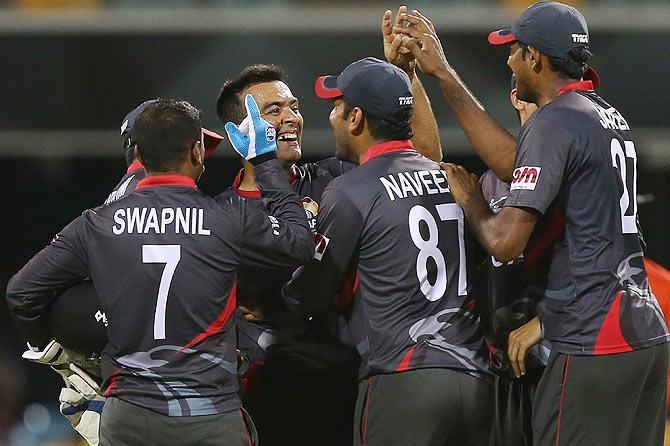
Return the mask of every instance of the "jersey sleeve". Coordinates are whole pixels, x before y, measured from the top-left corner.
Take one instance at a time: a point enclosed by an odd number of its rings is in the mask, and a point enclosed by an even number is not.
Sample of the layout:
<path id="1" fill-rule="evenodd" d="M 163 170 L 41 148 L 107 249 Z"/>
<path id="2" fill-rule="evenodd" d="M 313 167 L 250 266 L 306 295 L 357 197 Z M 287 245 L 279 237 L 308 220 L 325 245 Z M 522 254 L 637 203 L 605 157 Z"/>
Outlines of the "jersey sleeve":
<path id="1" fill-rule="evenodd" d="M 340 290 L 356 254 L 364 219 L 360 211 L 344 192 L 334 187 L 328 187 L 324 192 L 321 209 L 317 218 L 316 248 L 313 259 L 305 267 L 298 270 L 291 281 L 285 285 L 282 292 L 285 305 L 295 313 L 303 315 L 313 315 L 322 312 L 333 300 L 336 294 Z"/>
<path id="2" fill-rule="evenodd" d="M 544 213 L 558 194 L 562 184 L 574 143 L 574 138 L 570 133 L 553 123 L 542 119 L 532 119 L 522 133 L 519 139 L 517 150 L 517 156 L 509 194 L 504 206 L 527 207 Z"/>
<path id="3" fill-rule="evenodd" d="M 82 239 L 84 215 L 72 222 L 55 237 L 50 244 L 36 255 L 16 274 L 9 281 L 6 294 L 7 303 L 20 333 L 31 345 L 41 348 L 51 340 L 48 322 L 48 311 L 58 292 L 63 289 L 80 282 L 88 276 L 86 253 L 83 247 Z"/>
<path id="4" fill-rule="evenodd" d="M 278 160 L 270 160 L 255 166 L 255 176 L 267 208 L 267 212 L 246 200 L 242 202 L 243 210 L 243 238 L 242 263 L 247 266 L 282 266 L 291 265 L 298 266 L 307 263 L 314 253 L 314 242 L 305 212 L 299 198 L 291 189 L 286 179 L 286 175 Z"/>

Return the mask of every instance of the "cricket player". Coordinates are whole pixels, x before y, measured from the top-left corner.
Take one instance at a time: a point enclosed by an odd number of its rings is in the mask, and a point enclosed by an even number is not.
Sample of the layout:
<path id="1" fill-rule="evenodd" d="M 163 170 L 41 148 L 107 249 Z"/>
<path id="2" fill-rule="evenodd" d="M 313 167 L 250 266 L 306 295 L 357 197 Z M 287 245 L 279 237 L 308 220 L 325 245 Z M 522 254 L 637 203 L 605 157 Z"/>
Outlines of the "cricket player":
<path id="1" fill-rule="evenodd" d="M 147 107 L 136 120 L 132 131 L 147 177 L 138 183 L 136 192 L 107 205 L 85 212 L 55 237 L 53 241 L 10 280 L 6 297 L 19 329 L 38 355 L 50 347 L 51 334 L 45 321 L 55 291 L 90 276 L 109 322 L 108 343 L 101 358 L 104 394 L 108 397 L 101 420 L 100 445 L 130 445 L 153 444 L 157 432 L 164 436 L 164 444 L 251 444 L 251 421 L 243 414 L 237 390 L 235 338 L 231 316 L 236 306 L 235 270 L 244 261 L 241 253 L 248 249 L 265 252 L 268 257 L 292 258 L 297 265 L 311 256 L 313 244 L 302 207 L 284 183 L 282 170 L 274 154 L 276 148 L 274 128 L 262 120 L 252 97 L 246 98 L 250 124 L 247 133 L 234 133 L 234 146 L 242 156 L 256 163 L 259 182 L 273 212 L 269 217 L 247 210 L 243 203 L 206 197 L 194 185 L 203 170 L 204 150 L 199 111 L 186 102 L 161 100 Z"/>
<path id="2" fill-rule="evenodd" d="M 336 158 L 360 165 L 330 183 L 325 192 L 317 224 L 317 247 L 314 259 L 285 286 L 283 293 L 285 305 L 299 314 L 317 314 L 332 303 L 352 271 L 355 280 L 349 281 L 353 307 L 349 318 L 354 342 L 362 352 L 354 432 L 354 445 L 487 444 L 491 417 L 491 388 L 485 364 L 486 349 L 472 299 L 468 296 L 467 257 L 462 211 L 450 195 L 443 172 L 435 162 L 419 154 L 410 141 L 412 134 L 413 95 L 410 81 L 405 72 L 373 57 L 351 63 L 339 76 L 321 76 L 316 83 L 317 96 L 334 101 L 329 120 L 337 141 Z"/>
<path id="3" fill-rule="evenodd" d="M 478 181 L 459 166 L 445 165 L 451 191 L 484 247 L 500 262 L 512 260 L 524 250 L 538 221 L 555 201 L 565 215 L 570 275 L 549 272 L 550 290 L 537 308 L 544 330 L 544 338 L 551 342 L 552 352 L 538 388 L 533 410 L 533 444 L 663 444 L 668 360 L 668 330 L 655 297 L 649 287 L 636 220 L 636 154 L 634 138 L 626 117 L 595 93 L 592 81 L 583 79 L 591 55 L 586 20 L 576 9 L 553 1 L 529 6 L 510 29 L 493 32 L 489 37 L 490 43 L 510 45 L 508 64 L 516 77 L 519 98 L 540 108 L 523 127 L 517 146 L 509 196 L 502 211 L 495 215 L 484 200 Z M 437 37 L 424 17 L 414 13 L 406 17 L 417 27 L 405 30 L 408 36 L 406 43 L 421 64 L 443 81 L 445 95 L 454 93 L 449 85 L 455 77 L 446 63 Z M 483 111 L 464 115 L 482 117 L 474 126 L 488 127 L 493 119 Z M 507 172 L 503 161 L 502 176 Z"/>

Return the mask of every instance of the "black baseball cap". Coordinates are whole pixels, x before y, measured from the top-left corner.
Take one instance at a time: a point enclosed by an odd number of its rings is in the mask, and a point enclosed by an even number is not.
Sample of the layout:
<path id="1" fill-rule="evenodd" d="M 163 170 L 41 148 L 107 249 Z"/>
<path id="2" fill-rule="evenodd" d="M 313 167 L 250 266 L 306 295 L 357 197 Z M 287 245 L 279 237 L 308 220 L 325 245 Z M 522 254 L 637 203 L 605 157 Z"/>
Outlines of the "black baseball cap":
<path id="1" fill-rule="evenodd" d="M 399 114 L 400 111 L 412 107 L 413 99 L 411 81 L 405 72 L 390 63 L 372 57 L 368 57 L 354 62 L 346 67 L 340 75 L 328 75 L 319 77 L 316 81 L 315 88 L 317 96 L 323 99 L 334 99 L 342 96 L 348 104 L 359 107 L 367 113 L 376 118 L 395 123 L 400 123 L 401 119 L 406 119 Z"/>
<path id="2" fill-rule="evenodd" d="M 144 102 L 129 112 L 124 118 L 120 130 L 120 132 L 124 149 L 133 144 L 132 139 L 132 128 L 137 117 L 149 106 L 157 102 L 160 99 L 152 99 Z M 203 144 L 205 149 L 204 157 L 207 158 L 211 156 L 220 143 L 224 138 L 216 132 L 207 129 L 203 127 L 202 130 L 204 138 Z"/>
<path id="3" fill-rule="evenodd" d="M 576 47 L 589 47 L 589 35 L 586 20 L 578 10 L 571 6 L 556 2 L 541 2 L 532 5 L 525 10 L 512 26 L 511 29 L 504 29 L 492 32 L 488 35 L 488 41 L 493 45 L 507 44 L 516 41 L 532 46 L 544 54 L 555 57 L 564 58 L 569 58 L 569 51 Z"/>

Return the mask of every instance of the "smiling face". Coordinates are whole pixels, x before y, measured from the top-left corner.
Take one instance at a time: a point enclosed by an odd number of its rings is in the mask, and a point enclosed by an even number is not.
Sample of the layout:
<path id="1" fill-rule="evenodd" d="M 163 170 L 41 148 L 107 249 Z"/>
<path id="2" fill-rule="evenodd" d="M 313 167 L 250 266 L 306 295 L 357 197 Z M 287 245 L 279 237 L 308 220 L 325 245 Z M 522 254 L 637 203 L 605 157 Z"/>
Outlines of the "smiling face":
<path id="1" fill-rule="evenodd" d="M 259 107 L 262 118 L 274 126 L 277 133 L 277 156 L 286 167 L 291 165 L 301 159 L 301 143 L 303 124 L 303 118 L 299 110 L 298 101 L 292 94 L 288 86 L 283 81 L 273 81 L 256 84 L 242 91 L 239 96 L 242 102 L 247 94 L 251 94 L 254 98 Z"/>

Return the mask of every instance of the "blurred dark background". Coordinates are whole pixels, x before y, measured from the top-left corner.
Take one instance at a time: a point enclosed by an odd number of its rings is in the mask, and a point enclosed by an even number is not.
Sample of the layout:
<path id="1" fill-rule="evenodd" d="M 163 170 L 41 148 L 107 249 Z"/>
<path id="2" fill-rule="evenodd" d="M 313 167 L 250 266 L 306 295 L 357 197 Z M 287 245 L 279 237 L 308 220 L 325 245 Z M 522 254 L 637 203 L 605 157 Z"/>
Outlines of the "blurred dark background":
<path id="1" fill-rule="evenodd" d="M 305 160 L 316 160 L 334 153 L 334 140 L 328 126 L 329 103 L 317 100 L 312 85 L 318 75 L 336 73 L 353 60 L 367 56 L 383 57 L 379 25 L 384 8 L 397 8 L 398 2 L 347 2 L 305 1 L 57 1 L 0 1 L 0 53 L 2 60 L 0 91 L 0 169 L 5 177 L 2 198 L 2 255 L 0 259 L 0 286 L 4 291 L 8 278 L 82 210 L 100 204 L 126 170 L 117 130 L 125 113 L 144 100 L 158 96 L 184 98 L 204 110 L 206 127 L 222 132 L 213 108 L 222 81 L 251 63 L 276 63 L 285 67 L 293 93 L 299 98 L 305 121 L 303 152 Z M 670 132 L 665 105 L 669 99 L 666 86 L 670 68 L 670 19 L 670 7 L 666 1 L 646 2 L 598 1 L 578 2 L 589 21 L 596 68 L 603 80 L 599 93 L 622 112 L 635 132 L 639 165 L 638 183 L 639 213 L 648 247 L 648 256 L 666 266 L 670 265 L 667 222 L 670 217 Z M 516 116 L 508 101 L 510 73 L 506 65 L 507 49 L 490 47 L 485 40 L 489 31 L 510 25 L 522 7 L 531 3 L 520 1 L 439 2 L 426 0 L 412 3 L 434 21 L 449 60 L 483 103 L 513 134 L 519 131 Z M 0 445 L 68 444 L 76 440 L 55 410 L 61 380 L 54 372 L 19 359 L 24 347 L 3 303 L 0 307 Z M 433 81 L 423 76 L 440 126 L 445 160 L 460 163 L 480 174 L 486 168 L 473 154 Z M 225 142 L 209 162 L 200 188 L 214 195 L 229 186 L 239 166 Z"/>

